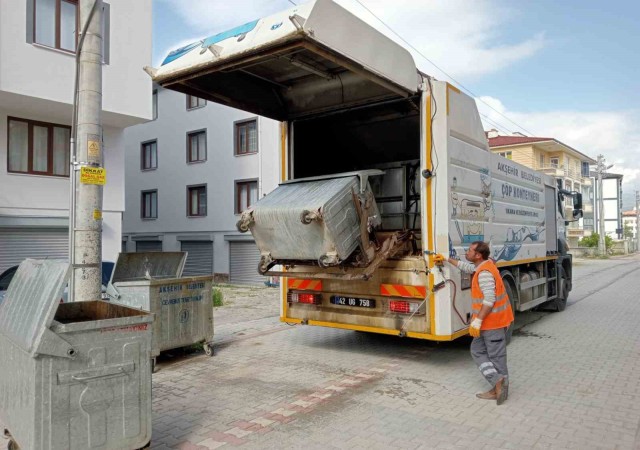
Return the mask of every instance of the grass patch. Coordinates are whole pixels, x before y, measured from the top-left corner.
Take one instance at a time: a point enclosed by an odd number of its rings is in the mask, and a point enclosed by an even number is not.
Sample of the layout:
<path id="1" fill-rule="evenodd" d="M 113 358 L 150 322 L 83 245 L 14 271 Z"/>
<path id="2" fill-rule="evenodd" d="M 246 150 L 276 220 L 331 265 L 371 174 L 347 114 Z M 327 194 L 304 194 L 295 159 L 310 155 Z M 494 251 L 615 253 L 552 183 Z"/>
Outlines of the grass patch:
<path id="1" fill-rule="evenodd" d="M 217 288 L 213 288 L 212 291 L 212 298 L 213 306 L 216 307 L 223 306 L 224 302 L 223 301 L 223 294 L 222 290 Z"/>

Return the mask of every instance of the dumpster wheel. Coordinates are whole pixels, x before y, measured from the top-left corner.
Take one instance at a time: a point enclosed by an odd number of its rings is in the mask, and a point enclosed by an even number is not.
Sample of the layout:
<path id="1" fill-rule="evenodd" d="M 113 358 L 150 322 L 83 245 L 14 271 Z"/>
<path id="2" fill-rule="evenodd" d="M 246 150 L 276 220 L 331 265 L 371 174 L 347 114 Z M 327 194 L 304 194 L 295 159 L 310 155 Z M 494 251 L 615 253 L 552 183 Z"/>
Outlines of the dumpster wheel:
<path id="1" fill-rule="evenodd" d="M 8 429 L 4 429 L 3 433 L 5 437 L 9 439 L 7 446 L 7 450 L 20 450 L 20 448 L 16 441 L 14 440 L 12 435 L 11 434 Z"/>
<path id="2" fill-rule="evenodd" d="M 213 346 L 206 342 L 203 345 L 203 347 L 204 351 L 207 356 L 212 357 L 214 354 Z"/>

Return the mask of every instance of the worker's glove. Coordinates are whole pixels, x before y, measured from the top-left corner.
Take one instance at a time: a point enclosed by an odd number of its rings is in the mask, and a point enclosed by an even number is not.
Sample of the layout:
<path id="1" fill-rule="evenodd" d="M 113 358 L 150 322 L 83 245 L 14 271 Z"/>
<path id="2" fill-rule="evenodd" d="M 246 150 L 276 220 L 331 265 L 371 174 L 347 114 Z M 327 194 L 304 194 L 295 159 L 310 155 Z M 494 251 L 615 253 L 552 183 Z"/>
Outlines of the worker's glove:
<path id="1" fill-rule="evenodd" d="M 435 265 L 441 266 L 444 264 L 445 258 L 443 255 L 439 254 L 435 254 L 433 257 L 433 258 Z"/>
<path id="2" fill-rule="evenodd" d="M 482 319 L 476 318 L 471 322 L 469 329 L 469 333 L 472 337 L 477 338 L 475 337 L 480 337 L 480 331 L 482 323 Z"/>

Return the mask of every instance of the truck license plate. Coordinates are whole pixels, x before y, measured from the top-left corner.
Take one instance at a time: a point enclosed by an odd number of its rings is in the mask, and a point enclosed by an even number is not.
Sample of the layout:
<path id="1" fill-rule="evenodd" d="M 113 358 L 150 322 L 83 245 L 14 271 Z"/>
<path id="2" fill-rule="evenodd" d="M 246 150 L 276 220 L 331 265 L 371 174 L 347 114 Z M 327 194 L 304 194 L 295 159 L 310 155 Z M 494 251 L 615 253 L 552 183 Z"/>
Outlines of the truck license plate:
<path id="1" fill-rule="evenodd" d="M 331 303 L 336 305 L 351 306 L 356 307 L 375 308 L 375 299 L 368 299 L 352 297 L 338 296 L 333 296 L 329 299 Z"/>

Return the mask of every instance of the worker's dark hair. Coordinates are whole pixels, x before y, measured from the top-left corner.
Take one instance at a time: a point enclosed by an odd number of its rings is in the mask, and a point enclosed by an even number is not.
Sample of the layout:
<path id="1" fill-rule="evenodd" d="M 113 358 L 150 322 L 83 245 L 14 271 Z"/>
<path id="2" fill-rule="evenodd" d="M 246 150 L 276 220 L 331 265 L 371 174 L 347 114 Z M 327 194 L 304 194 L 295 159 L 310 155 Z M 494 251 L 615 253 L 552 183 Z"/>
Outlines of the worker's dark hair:
<path id="1" fill-rule="evenodd" d="M 490 252 L 490 248 L 488 244 L 483 241 L 475 241 L 471 243 L 471 245 L 475 245 L 475 249 L 473 249 L 481 255 L 483 259 L 483 260 L 487 260 L 489 258 Z"/>

